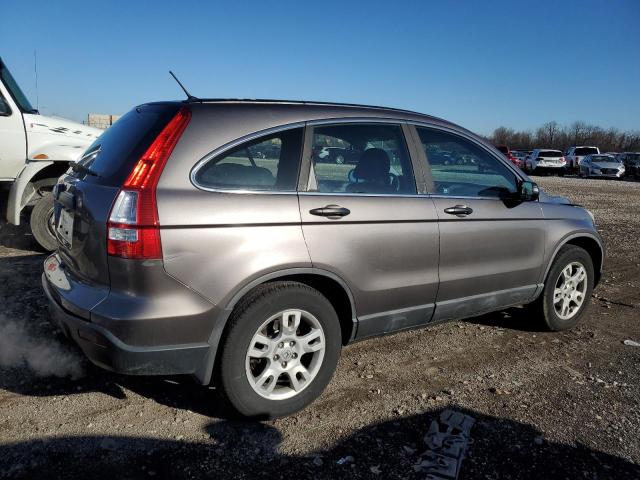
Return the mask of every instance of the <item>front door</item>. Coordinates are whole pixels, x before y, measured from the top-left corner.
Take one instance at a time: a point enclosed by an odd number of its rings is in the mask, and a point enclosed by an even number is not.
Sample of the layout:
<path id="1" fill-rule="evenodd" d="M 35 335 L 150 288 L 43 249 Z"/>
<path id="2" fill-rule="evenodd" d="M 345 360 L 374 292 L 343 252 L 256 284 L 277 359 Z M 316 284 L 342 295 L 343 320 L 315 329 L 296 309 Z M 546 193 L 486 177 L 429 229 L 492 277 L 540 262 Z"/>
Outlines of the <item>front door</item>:
<path id="1" fill-rule="evenodd" d="M 514 171 L 482 145 L 460 135 L 437 129 L 417 127 L 417 133 L 427 158 L 427 169 L 432 179 L 430 189 L 440 224 L 440 263 L 439 269 L 440 285 L 436 302 L 435 320 L 461 318 L 529 301 L 535 295 L 544 255 L 545 237 L 545 223 L 539 202 L 517 202 L 506 199 L 517 190 L 518 177 Z"/>
<path id="2" fill-rule="evenodd" d="M 342 123 L 330 125 L 319 125 L 308 129 L 305 155 L 310 162 L 308 183 L 299 196 L 303 233 L 314 267 L 331 271 L 347 283 L 353 295 L 358 319 L 357 337 L 361 338 L 425 324 L 431 320 L 438 284 L 438 232 L 437 217 L 432 199 L 417 195 L 415 179 L 402 125 L 390 123 Z"/>

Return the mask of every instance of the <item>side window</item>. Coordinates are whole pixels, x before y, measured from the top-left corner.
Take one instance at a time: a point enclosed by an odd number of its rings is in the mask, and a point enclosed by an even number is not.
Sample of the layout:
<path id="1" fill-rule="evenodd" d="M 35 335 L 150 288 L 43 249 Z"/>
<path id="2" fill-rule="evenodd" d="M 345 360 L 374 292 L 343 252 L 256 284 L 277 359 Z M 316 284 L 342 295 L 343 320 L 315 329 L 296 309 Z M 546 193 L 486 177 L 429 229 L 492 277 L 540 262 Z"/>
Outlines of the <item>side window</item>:
<path id="1" fill-rule="evenodd" d="M 303 128 L 296 128 L 252 140 L 232 149 L 209 161 L 197 171 L 195 178 L 197 184 L 204 187 L 220 189 L 268 191 L 296 191 L 303 132 Z"/>
<path id="2" fill-rule="evenodd" d="M 11 109 L 8 103 L 5 99 L 3 95 L 0 93 L 0 116 L 7 116 L 11 115 Z"/>
<path id="3" fill-rule="evenodd" d="M 415 194 L 416 188 L 409 156 L 401 126 L 397 125 L 369 124 L 342 124 L 338 125 L 314 127 L 312 145 L 312 162 L 309 183 L 309 191 L 332 193 Z"/>
<path id="4" fill-rule="evenodd" d="M 496 158 L 479 146 L 468 140 L 450 133 L 424 128 L 417 128 L 418 133 L 430 167 L 436 191 L 432 192 L 440 195 L 457 196 L 484 197 L 499 197 L 517 191 L 517 178 L 513 172 Z"/>

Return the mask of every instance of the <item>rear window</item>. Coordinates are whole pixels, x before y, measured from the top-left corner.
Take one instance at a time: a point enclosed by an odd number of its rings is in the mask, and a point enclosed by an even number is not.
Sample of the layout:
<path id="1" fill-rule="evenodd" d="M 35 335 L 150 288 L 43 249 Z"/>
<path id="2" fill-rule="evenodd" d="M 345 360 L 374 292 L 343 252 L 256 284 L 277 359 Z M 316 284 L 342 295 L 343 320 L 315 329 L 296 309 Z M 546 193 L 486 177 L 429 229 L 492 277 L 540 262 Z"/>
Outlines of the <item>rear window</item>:
<path id="1" fill-rule="evenodd" d="M 121 186 L 127 178 L 135 164 L 164 127 L 168 123 L 178 110 L 179 106 L 171 104 L 163 105 L 143 105 L 130 111 L 119 119 L 88 148 L 83 156 L 88 160 L 79 162 L 93 171 L 98 176 L 87 176 L 86 181 L 113 186 Z M 88 154 L 98 150 L 98 154 L 94 156 Z"/>
<path id="2" fill-rule="evenodd" d="M 640 162 L 640 154 L 627 154 L 626 157 L 627 160 L 631 162 L 637 163 Z"/>
<path id="3" fill-rule="evenodd" d="M 550 158 L 555 158 L 563 156 L 561 155 L 563 154 L 559 151 L 555 151 L 548 150 L 544 151 L 540 151 L 538 155 L 539 157 Z"/>
<path id="4" fill-rule="evenodd" d="M 575 155 L 584 156 L 582 155 L 597 154 L 599 153 L 597 148 L 593 147 L 581 147 L 575 149 Z"/>

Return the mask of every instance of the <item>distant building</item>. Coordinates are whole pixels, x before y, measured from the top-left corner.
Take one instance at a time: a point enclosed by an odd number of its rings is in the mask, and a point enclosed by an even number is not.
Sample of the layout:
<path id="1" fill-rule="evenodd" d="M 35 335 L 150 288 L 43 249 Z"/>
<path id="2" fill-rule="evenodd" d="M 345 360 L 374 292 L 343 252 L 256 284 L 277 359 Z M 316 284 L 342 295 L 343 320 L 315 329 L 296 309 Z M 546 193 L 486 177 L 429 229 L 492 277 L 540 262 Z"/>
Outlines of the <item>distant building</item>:
<path id="1" fill-rule="evenodd" d="M 103 114 L 89 113 L 87 119 L 84 123 L 88 125 L 96 128 L 105 129 L 109 128 L 121 115 L 113 115 Z"/>

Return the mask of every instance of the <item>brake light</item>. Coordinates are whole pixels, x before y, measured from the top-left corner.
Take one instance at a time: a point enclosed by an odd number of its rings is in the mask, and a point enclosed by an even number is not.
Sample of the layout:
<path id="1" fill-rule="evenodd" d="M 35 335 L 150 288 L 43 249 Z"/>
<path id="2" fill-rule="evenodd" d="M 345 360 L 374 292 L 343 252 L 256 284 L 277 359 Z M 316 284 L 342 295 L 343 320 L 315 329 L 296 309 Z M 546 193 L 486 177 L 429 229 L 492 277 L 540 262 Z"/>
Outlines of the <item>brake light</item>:
<path id="1" fill-rule="evenodd" d="M 566 160 L 564 156 L 563 155 L 560 159 L 561 163 L 566 163 Z"/>
<path id="2" fill-rule="evenodd" d="M 133 168 L 118 195 L 111 210 L 108 225 L 107 251 L 109 255 L 133 259 L 161 259 L 162 254 L 156 196 L 156 187 L 166 162 L 191 118 L 191 113 L 188 108 L 182 107 L 160 133 Z"/>

